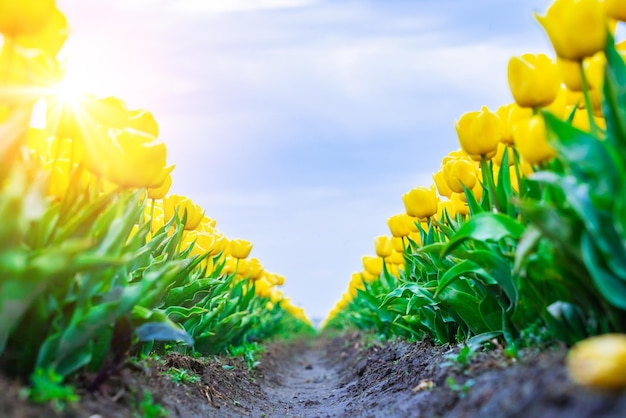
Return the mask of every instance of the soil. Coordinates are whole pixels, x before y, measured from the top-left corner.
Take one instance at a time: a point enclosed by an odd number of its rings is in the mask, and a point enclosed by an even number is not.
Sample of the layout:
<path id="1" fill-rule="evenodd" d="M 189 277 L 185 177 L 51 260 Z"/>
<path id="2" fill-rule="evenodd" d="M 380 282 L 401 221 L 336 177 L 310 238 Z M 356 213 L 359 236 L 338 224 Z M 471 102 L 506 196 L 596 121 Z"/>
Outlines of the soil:
<path id="1" fill-rule="evenodd" d="M 84 375 L 78 383 L 81 402 L 68 405 L 62 413 L 49 406 L 28 404 L 19 395 L 19 383 L 0 377 L 0 417 L 118 417 L 155 416 L 138 402 L 146 392 L 152 393 L 153 401 L 168 409 L 168 416 L 179 417 L 456 417 L 579 417 L 583 418 L 626 417 L 626 392 L 596 392 L 575 385 L 568 379 L 564 366 L 565 346 L 540 351 L 527 351 L 517 360 L 509 358 L 496 343 L 492 350 L 475 352 L 467 363 L 457 361 L 460 347 L 438 346 L 429 341 L 411 342 L 397 340 L 381 343 L 370 336 L 353 333 L 333 337 L 323 336 L 307 340 L 283 341 L 268 344 L 259 366 L 251 370 L 243 359 L 221 356 L 198 359 L 171 353 L 159 361 L 128 364 L 91 394 L 85 390 L 93 376 Z M 198 382 L 176 383 L 164 372 L 173 368 L 201 377 Z"/>

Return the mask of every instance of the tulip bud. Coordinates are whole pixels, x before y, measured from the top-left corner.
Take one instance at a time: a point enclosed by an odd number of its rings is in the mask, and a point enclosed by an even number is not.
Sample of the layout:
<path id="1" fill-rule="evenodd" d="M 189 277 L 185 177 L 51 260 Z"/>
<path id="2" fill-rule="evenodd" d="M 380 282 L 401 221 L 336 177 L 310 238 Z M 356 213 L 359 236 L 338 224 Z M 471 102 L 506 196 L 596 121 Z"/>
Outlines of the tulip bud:
<path id="1" fill-rule="evenodd" d="M 548 35 L 556 53 L 561 58 L 578 61 L 584 58 L 604 49 L 606 41 L 606 19 L 602 2 L 598 0 L 555 0 L 546 12 L 545 16 L 534 14 Z"/>

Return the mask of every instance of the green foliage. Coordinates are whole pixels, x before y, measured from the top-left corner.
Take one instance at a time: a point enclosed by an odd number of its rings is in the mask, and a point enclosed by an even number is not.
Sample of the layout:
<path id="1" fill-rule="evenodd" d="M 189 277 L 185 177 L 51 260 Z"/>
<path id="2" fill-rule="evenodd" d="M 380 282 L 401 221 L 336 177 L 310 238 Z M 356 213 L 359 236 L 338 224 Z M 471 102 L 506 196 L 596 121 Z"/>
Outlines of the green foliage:
<path id="1" fill-rule="evenodd" d="M 31 377 L 31 386 L 25 389 L 24 393 L 32 402 L 39 403 L 49 403 L 53 406 L 55 410 L 59 411 L 63 410 L 66 404 L 78 401 L 79 397 L 75 393 L 73 387 L 63 384 L 63 377 L 57 374 L 54 370 L 37 368 Z"/>
<path id="2" fill-rule="evenodd" d="M 254 370 L 261 363 L 259 359 L 259 355 L 265 352 L 265 348 L 257 343 L 253 342 L 251 343 L 244 343 L 239 346 L 229 346 L 228 351 L 229 355 L 236 357 L 242 357 L 246 362 L 249 370 Z"/>
<path id="3" fill-rule="evenodd" d="M 164 418 L 170 415 L 169 411 L 161 405 L 155 402 L 151 393 L 147 391 L 143 391 L 143 399 L 138 402 L 137 409 L 135 416 L 139 418 Z"/>

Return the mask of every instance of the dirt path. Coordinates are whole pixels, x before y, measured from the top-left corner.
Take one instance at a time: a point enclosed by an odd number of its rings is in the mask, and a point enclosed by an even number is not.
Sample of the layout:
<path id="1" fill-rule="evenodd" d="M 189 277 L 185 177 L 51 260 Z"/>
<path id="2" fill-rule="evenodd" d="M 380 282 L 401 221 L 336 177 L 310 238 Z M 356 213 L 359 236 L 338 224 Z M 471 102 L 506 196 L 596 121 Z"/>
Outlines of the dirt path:
<path id="1" fill-rule="evenodd" d="M 341 388 L 340 377 L 340 371 L 337 365 L 332 365 L 327 357 L 324 349 L 318 344 L 313 344 L 296 354 L 286 363 L 281 371 L 281 381 L 265 388 L 268 408 L 265 413 L 270 417 L 324 417 L 339 416 L 344 410 L 346 402 L 342 400 L 345 389 Z"/>

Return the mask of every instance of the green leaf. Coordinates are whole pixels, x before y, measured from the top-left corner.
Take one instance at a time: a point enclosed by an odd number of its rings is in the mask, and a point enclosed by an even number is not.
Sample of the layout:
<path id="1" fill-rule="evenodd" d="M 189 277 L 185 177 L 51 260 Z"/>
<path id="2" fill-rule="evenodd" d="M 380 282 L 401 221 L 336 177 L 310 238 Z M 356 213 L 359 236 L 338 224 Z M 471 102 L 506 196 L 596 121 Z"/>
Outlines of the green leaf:
<path id="1" fill-rule="evenodd" d="M 447 245 L 444 250 L 443 254 L 449 254 L 460 245 L 469 239 L 477 241 L 490 241 L 497 242 L 506 237 L 511 237 L 515 239 L 520 239 L 525 227 L 515 220 L 506 215 L 494 213 L 483 213 L 472 217 L 465 223 L 461 227 Z"/>
<path id="2" fill-rule="evenodd" d="M 193 346 L 193 340 L 185 330 L 177 327 L 170 323 L 158 322 L 150 322 L 142 325 L 135 329 L 135 331 L 140 341 L 181 341 L 190 346 Z"/>
<path id="3" fill-rule="evenodd" d="M 626 281 L 622 280 L 611 273 L 606 267 L 603 262 L 602 257 L 597 248 L 593 244 L 592 238 L 588 232 L 582 234 L 581 247 L 583 260 L 590 273 L 595 285 L 599 291 L 609 303 L 618 308 L 626 310 Z"/>
<path id="4" fill-rule="evenodd" d="M 616 50 L 613 36 L 607 36 L 607 45 L 605 50 L 607 62 L 605 69 L 605 74 L 603 88 L 604 95 L 603 106 L 603 111 L 607 124 L 607 140 L 613 144 L 617 150 L 621 150 L 623 160 L 626 159 L 626 64 L 618 51 Z"/>

